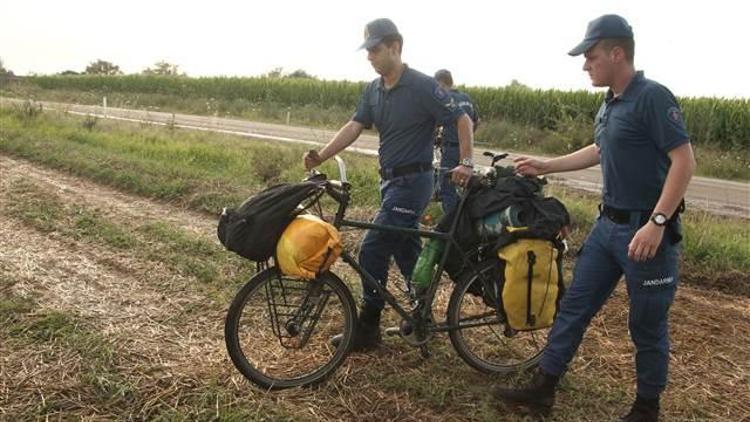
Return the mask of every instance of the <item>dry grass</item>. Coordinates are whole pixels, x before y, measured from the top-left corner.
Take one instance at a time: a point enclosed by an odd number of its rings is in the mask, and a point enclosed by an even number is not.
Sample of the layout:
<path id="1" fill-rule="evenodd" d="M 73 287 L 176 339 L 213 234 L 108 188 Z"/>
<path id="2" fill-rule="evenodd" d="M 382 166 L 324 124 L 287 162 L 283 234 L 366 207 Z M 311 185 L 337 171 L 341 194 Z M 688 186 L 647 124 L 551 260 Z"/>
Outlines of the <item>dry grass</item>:
<path id="1" fill-rule="evenodd" d="M 20 161 L 0 157 L 0 400 L 0 420 L 103 420 L 126 419 L 173 420 L 353 420 L 376 421 L 523 420 L 498 404 L 488 392 L 494 384 L 508 381 L 491 379 L 472 370 L 455 355 L 445 335 L 438 335 L 430 345 L 434 356 L 425 362 L 416 350 L 395 339 L 386 339 L 386 346 L 369 355 L 351 355 L 331 379 L 319 387 L 272 393 L 261 391 L 247 383 L 226 358 L 222 333 L 224 313 L 236 285 L 204 284 L 194 276 L 132 250 L 114 247 L 92 237 L 72 238 L 60 230 L 71 223 L 64 212 L 49 216 L 48 226 L 36 226 L 11 212 L 40 193 L 56 198 L 63 211 L 76 207 L 98 210 L 103 220 L 124 230 L 147 222 L 164 223 L 191 236 L 215 243 L 213 218 L 131 196 Z M 682 286 L 673 307 L 671 381 L 663 401 L 665 420 L 742 420 L 750 415 L 750 359 L 750 298 Z M 621 287 L 594 321 L 563 385 L 552 420 L 614 420 L 632 401 L 634 378 L 631 344 L 627 332 L 627 294 Z M 444 314 L 448 292 L 440 293 L 438 315 Z M 346 272 L 342 275 L 357 290 L 358 280 Z M 349 233 L 346 242 L 356 245 L 356 234 Z M 387 323 L 396 323 L 394 312 L 386 314 Z"/>

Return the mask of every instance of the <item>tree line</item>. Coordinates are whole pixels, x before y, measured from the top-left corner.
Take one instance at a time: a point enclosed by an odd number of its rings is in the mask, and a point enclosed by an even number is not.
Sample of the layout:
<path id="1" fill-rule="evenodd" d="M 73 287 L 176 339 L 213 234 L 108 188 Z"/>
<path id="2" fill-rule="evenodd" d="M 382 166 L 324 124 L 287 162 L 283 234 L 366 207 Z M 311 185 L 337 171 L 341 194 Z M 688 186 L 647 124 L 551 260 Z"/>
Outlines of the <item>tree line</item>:
<path id="1" fill-rule="evenodd" d="M 99 59 L 90 63 L 83 72 L 78 72 L 71 70 L 60 71 L 60 75 L 109 75 L 107 76 L 123 75 L 124 73 L 119 66 L 109 61 Z M 158 61 L 152 66 L 146 68 L 139 73 L 147 75 L 174 76 L 187 76 L 184 72 L 180 72 L 179 65 L 173 64 L 166 61 Z"/>
<path id="2" fill-rule="evenodd" d="M 10 77 L 11 78 L 15 76 L 13 72 L 5 68 L 1 58 L 0 61 L 0 78 L 6 78 Z"/>
<path id="3" fill-rule="evenodd" d="M 88 64 L 83 71 L 66 70 L 58 73 L 58 75 L 66 76 L 71 75 L 103 75 L 110 76 L 125 75 L 119 66 L 107 60 L 98 59 Z M 168 76 L 187 76 L 186 72 L 181 72 L 179 65 L 162 60 L 157 62 L 153 65 L 142 70 L 140 74 L 145 75 Z M 312 75 L 301 69 L 298 69 L 291 72 L 285 72 L 282 67 L 277 67 L 260 76 L 271 78 L 287 78 L 310 79 L 319 79 Z M 14 73 L 3 66 L 2 58 L 0 60 L 0 77 L 15 77 Z"/>

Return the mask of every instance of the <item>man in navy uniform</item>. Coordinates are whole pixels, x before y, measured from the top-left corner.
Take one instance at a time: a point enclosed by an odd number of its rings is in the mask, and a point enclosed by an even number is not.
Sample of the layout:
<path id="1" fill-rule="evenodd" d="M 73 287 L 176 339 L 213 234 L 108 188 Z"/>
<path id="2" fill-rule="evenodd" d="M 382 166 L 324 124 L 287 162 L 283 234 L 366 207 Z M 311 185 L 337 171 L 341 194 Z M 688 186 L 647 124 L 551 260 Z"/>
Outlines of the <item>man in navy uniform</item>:
<path id="1" fill-rule="evenodd" d="M 439 189 L 441 205 L 444 214 L 448 214 L 454 209 L 458 202 L 458 196 L 455 186 L 445 176 L 447 171 L 451 170 L 460 164 L 460 157 L 458 133 L 457 127 L 452 121 L 442 126 L 441 132 L 442 136 L 440 148 L 441 148 L 441 157 L 439 177 L 440 188 Z M 445 69 L 440 69 L 435 73 L 434 77 L 441 87 L 450 94 L 453 100 L 471 119 L 473 123 L 473 129 L 475 133 L 480 121 L 477 109 L 468 94 L 459 91 L 453 87 L 453 80 L 451 72 Z"/>
<path id="2" fill-rule="evenodd" d="M 546 160 L 518 157 L 515 164 L 518 172 L 525 175 L 536 175 L 575 170 L 600 164 L 603 176 L 603 191 L 600 215 L 578 254 L 571 285 L 564 297 L 538 368 L 529 386 L 518 389 L 499 388 L 496 393 L 504 401 L 542 411 L 549 411 L 553 405 L 556 384 L 568 367 L 592 318 L 608 299 L 623 274 L 629 297 L 629 331 L 634 344 L 637 385 L 636 400 L 624 421 L 657 421 L 659 414 L 659 398 L 667 383 L 669 352 L 668 312 L 677 288 L 680 232 L 679 214 L 683 197 L 696 165 L 682 113 L 673 94 L 666 88 L 635 70 L 633 33 L 629 24 L 619 15 L 604 15 L 590 22 L 584 40 L 568 53 L 572 56 L 585 55 L 584 71 L 588 72 L 594 86 L 609 88 L 595 119 L 594 143 L 568 155 Z"/>
<path id="3" fill-rule="evenodd" d="M 365 128 L 376 127 L 380 136 L 379 151 L 381 206 L 373 221 L 377 224 L 415 228 L 432 195 L 433 130 L 438 125 L 454 122 L 458 129 L 462 163 L 452 171 L 452 180 L 459 185 L 465 185 L 472 174 L 471 150 L 473 141 L 472 122 L 435 80 L 407 66 L 401 59 L 403 39 L 394 23 L 390 19 L 381 18 L 369 22 L 365 28 L 364 42 L 359 49 L 367 49 L 367 57 L 379 77 L 366 86 L 353 116 L 321 150 L 307 152 L 303 158 L 306 169 L 312 169 L 353 143 Z M 417 235 L 404 235 L 383 231 L 369 230 L 360 248 L 359 264 L 383 286 L 387 280 L 390 261 L 393 257 L 403 276 L 410 278 L 422 247 Z M 374 348 L 382 341 L 379 325 L 384 299 L 363 281 L 363 305 L 359 315 L 352 350 L 363 351 Z M 336 345 L 341 340 L 338 335 L 333 340 Z"/>

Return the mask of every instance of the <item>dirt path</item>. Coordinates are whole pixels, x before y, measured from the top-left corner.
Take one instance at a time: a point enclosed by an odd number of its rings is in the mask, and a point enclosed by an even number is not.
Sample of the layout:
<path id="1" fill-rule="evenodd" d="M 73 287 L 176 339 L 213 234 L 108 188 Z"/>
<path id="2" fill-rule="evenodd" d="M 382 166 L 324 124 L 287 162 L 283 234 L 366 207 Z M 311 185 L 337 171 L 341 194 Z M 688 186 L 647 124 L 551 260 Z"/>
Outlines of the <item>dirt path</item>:
<path id="1" fill-rule="evenodd" d="M 215 227 L 216 223 L 205 215 L 188 210 L 179 209 L 165 204 L 160 204 L 140 197 L 119 192 L 112 189 L 104 188 L 98 184 L 57 171 L 47 169 L 34 164 L 0 155 L 0 184 L 6 184 L 15 178 L 21 178 L 33 180 L 55 188 L 59 192 L 71 201 L 82 201 L 95 205 L 109 214 L 120 219 L 127 218 L 166 221 L 201 236 L 211 234 Z"/>
<path id="2" fill-rule="evenodd" d="M 207 301 L 204 295 L 197 292 L 195 280 L 172 273 L 158 263 L 141 261 L 130 255 L 104 248 L 96 248 L 52 234 L 46 236 L 15 221 L 2 219 L 0 223 L 0 260 L 9 271 L 24 280 L 14 286 L 18 293 L 34 297 L 41 303 L 54 308 L 73 311 L 82 316 L 96 320 L 105 333 L 117 333 L 124 338 L 137 338 L 130 334 L 148 332 L 152 334 L 142 340 L 151 339 L 151 344 L 141 344 L 145 348 L 163 349 L 179 363 L 187 357 L 185 349 L 202 352 L 193 356 L 208 356 L 214 349 L 220 330 L 215 317 L 207 315 L 196 320 L 183 320 L 185 306 Z M 47 170 L 22 161 L 0 157 L 0 194 L 15 180 L 28 180 L 55 189 L 69 203 L 84 204 L 101 211 L 111 221 L 166 221 L 197 236 L 214 239 L 215 222 L 203 215 L 125 194 L 58 172 Z M 181 328 L 164 324 L 175 319 L 182 321 Z"/>
<path id="3" fill-rule="evenodd" d="M 95 318 L 104 327 L 115 333 L 114 326 L 128 324 L 131 331 L 159 331 L 159 321 L 173 320 L 180 315 L 185 305 L 205 301 L 205 296 L 197 292 L 195 281 L 168 271 L 158 263 L 141 261 L 130 255 L 104 248 L 95 248 L 55 234 L 44 235 L 13 220 L 1 219 L 0 224 L 0 260 L 7 270 L 23 279 L 14 286 L 18 292 L 36 297 L 43 303 L 63 309 L 74 310 L 81 315 Z M 86 205 L 101 211 L 111 221 L 166 221 L 197 236 L 215 241 L 215 221 L 203 214 L 188 211 L 123 193 L 55 171 L 44 169 L 28 163 L 0 156 L 0 195 L 16 180 L 28 180 L 57 190 L 65 202 Z M 206 322 L 196 321 L 181 321 L 192 330 L 210 328 L 210 332 L 216 333 L 215 318 L 212 327 L 202 327 Z M 196 343 L 188 347 L 200 347 L 201 338 L 213 337 L 204 332 L 200 337 L 187 332 L 184 336 Z M 173 332 L 175 327 L 161 327 Z"/>
<path id="4" fill-rule="evenodd" d="M 55 234 L 44 234 L 15 219 L 0 216 L 0 276 L 15 280 L 5 292 L 32 298 L 41 308 L 71 313 L 88 321 L 123 354 L 116 359 L 121 370 L 138 381 L 142 393 L 156 398 L 135 411 L 147 412 L 147 406 L 156 406 L 161 397 L 170 397 L 205 384 L 235 385 L 241 378 L 226 360 L 221 327 L 225 305 L 215 303 L 196 287 L 196 280 L 176 274 L 157 262 L 139 260 L 135 254 L 99 248 Z M 750 361 L 746 356 L 750 346 L 750 299 L 682 286 L 672 312 L 672 376 L 664 410 L 674 419 L 740 420 L 750 415 Z M 7 206 L 8 189 L 15 180 L 26 180 L 56 191 L 66 203 L 85 204 L 100 211 L 111 221 L 165 221 L 205 239 L 215 240 L 215 222 L 211 217 L 127 194 L 19 160 L 0 156 L 0 211 Z M 632 348 L 627 335 L 627 297 L 621 287 L 592 325 L 571 371 L 572 376 L 620 385 L 632 383 Z M 48 397 L 71 380 L 57 379 L 57 388 L 49 382 L 54 365 L 37 356 L 42 352 L 31 350 L 9 350 L 0 344 L 0 411 L 7 412 L 44 394 Z M 381 403 L 369 403 L 368 391 L 388 399 L 394 393 L 382 393 L 376 383 L 363 390 L 352 387 L 363 382 L 352 369 L 357 364 L 368 365 L 369 357 L 352 357 L 340 371 L 352 379 L 336 382 L 322 392 L 297 391 L 283 397 L 316 403 L 303 418 L 325 420 L 352 417 L 352 412 L 369 410 L 376 412 Z M 460 418 L 455 407 L 426 408 L 407 402 L 408 412 L 422 411 L 436 421 L 449 415 Z M 576 401 L 570 398 L 582 387 L 572 384 L 561 394 L 561 412 L 575 412 Z M 454 372 L 430 374 L 439 382 L 472 370 L 462 367 Z M 237 387 L 244 395 L 256 395 L 252 387 Z M 330 399 L 338 396 L 340 400 L 334 404 Z"/>
<path id="5" fill-rule="evenodd" d="M 222 309 L 197 290 L 197 280 L 177 274 L 159 263 L 142 261 L 132 255 L 103 247 L 99 248 L 64 237 L 55 232 L 46 235 L 16 220 L 0 217 L 0 275 L 14 280 L 11 290 L 13 294 L 32 299 L 41 310 L 59 312 L 76 317 L 92 325 L 112 346 L 118 354 L 118 369 L 134 379 L 147 392 L 149 385 L 165 392 L 188 383 L 200 383 L 207 373 L 227 368 L 222 335 Z M 21 161 L 0 156 L 0 208 L 11 184 L 21 179 L 55 190 L 65 202 L 85 205 L 98 209 L 111 221 L 167 221 L 197 236 L 210 238 L 216 225 L 209 217 L 118 192 L 60 173 L 43 169 Z M 51 389 L 48 376 L 30 377 L 32 373 L 51 374 L 43 359 L 30 359 L 28 349 L 22 355 L 7 356 L 4 368 L 25 368 L 20 371 L 3 371 L 3 382 L 19 398 L 25 393 Z M 193 312 L 197 305 L 203 312 Z"/>

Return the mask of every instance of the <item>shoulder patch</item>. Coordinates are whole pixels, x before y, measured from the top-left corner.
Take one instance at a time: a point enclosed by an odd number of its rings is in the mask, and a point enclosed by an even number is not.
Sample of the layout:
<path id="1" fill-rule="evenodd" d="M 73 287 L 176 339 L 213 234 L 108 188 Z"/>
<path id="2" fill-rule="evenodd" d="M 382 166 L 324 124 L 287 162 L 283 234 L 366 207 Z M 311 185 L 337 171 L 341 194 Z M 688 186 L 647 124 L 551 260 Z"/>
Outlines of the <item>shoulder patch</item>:
<path id="1" fill-rule="evenodd" d="M 675 123 L 682 123 L 683 121 L 683 115 L 681 111 L 678 107 L 675 106 L 671 107 L 667 110 L 667 116 L 669 120 Z"/>

